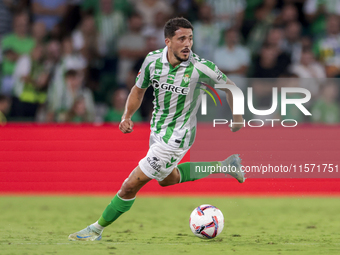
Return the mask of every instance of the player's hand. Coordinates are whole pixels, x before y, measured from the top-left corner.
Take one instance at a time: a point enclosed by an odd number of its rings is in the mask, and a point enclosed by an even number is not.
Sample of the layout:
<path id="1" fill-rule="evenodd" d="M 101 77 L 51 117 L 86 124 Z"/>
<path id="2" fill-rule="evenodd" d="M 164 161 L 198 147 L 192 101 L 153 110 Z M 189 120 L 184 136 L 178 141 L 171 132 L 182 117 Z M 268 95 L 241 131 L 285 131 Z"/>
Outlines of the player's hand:
<path id="1" fill-rule="evenodd" d="M 234 116 L 232 125 L 230 124 L 229 126 L 232 132 L 235 132 L 239 130 L 243 127 L 244 124 L 243 123 L 244 121 L 242 116 Z"/>
<path id="2" fill-rule="evenodd" d="M 119 129 L 122 131 L 120 132 L 127 133 L 131 133 L 133 130 L 133 122 L 129 119 L 124 119 L 120 122 Z"/>

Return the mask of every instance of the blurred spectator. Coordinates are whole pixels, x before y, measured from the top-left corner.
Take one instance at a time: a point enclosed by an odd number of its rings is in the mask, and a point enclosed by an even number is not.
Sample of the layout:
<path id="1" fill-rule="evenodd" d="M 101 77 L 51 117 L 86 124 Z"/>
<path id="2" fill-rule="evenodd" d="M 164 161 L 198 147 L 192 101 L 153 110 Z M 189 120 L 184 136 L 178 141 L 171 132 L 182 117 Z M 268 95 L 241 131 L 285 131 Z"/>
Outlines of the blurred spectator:
<path id="1" fill-rule="evenodd" d="M 330 82 L 321 87 L 321 96 L 316 102 L 312 108 L 312 121 L 314 122 L 321 123 L 334 124 L 340 122 L 340 107 L 337 101 L 336 100 L 339 94 L 339 85 L 334 83 L 335 82 L 331 81 Z"/>
<path id="2" fill-rule="evenodd" d="M 78 25 L 81 19 L 81 5 L 83 1 L 84 0 L 67 0 L 67 3 L 65 13 L 62 18 L 62 19 L 58 25 L 59 25 L 60 29 L 61 37 L 69 36 L 72 32 Z"/>
<path id="3" fill-rule="evenodd" d="M 62 73 L 64 73 L 68 70 L 73 69 L 79 71 L 81 71 L 85 69 L 87 65 L 87 61 L 86 60 L 80 53 L 75 51 L 73 47 L 72 40 L 70 37 L 64 37 L 62 41 L 62 51 L 61 64 L 63 68 L 64 72 Z"/>
<path id="4" fill-rule="evenodd" d="M 95 21 L 92 15 L 85 15 L 82 20 L 79 29 L 75 30 L 72 34 L 73 47 L 75 51 L 80 51 L 84 57 L 88 60 L 89 63 L 100 56 L 104 54 L 104 46 L 98 35 L 98 32 L 95 25 Z"/>
<path id="5" fill-rule="evenodd" d="M 129 71 L 124 84 L 123 85 L 130 91 L 135 84 L 135 82 L 136 78 L 141 66 L 144 61 L 144 57 L 142 57 L 138 59 L 133 66 Z M 156 50 L 160 48 L 157 47 L 157 39 L 153 34 L 149 35 L 145 38 L 146 42 L 146 52 L 151 52 Z"/>
<path id="6" fill-rule="evenodd" d="M 310 31 L 313 35 L 317 37 L 323 34 L 325 30 L 326 26 L 326 17 L 331 14 L 340 15 L 340 1 L 336 0 L 306 0 L 304 6 L 304 12 L 306 16 L 308 21 L 311 23 L 310 27 Z"/>
<path id="7" fill-rule="evenodd" d="M 26 1 L 24 0 L 0 0 L 0 39 L 1 41 L 3 35 L 10 33 L 12 31 L 12 27 L 13 13 L 20 11 L 22 11 L 25 6 L 26 8 Z"/>
<path id="8" fill-rule="evenodd" d="M 239 86 L 241 82 L 238 78 L 243 78 L 246 76 L 250 62 L 250 51 L 245 47 L 239 44 L 239 32 L 235 29 L 232 28 L 225 31 L 225 45 L 216 49 L 213 59 L 214 63 L 218 66 L 220 70 L 224 73 Z"/>
<path id="9" fill-rule="evenodd" d="M 37 44 L 41 44 L 46 42 L 47 33 L 46 26 L 43 22 L 39 21 L 32 24 L 32 36 Z"/>
<path id="10" fill-rule="evenodd" d="M 128 23 L 129 27 L 127 33 L 120 38 L 118 46 L 119 52 L 119 68 L 118 66 L 119 73 L 118 80 L 120 84 L 124 84 L 128 73 L 139 58 L 144 58 L 148 52 L 146 48 L 146 41 L 141 32 L 142 31 L 143 23 L 141 16 L 137 14 L 133 14 L 129 19 Z"/>
<path id="11" fill-rule="evenodd" d="M 278 105 L 275 118 L 282 119 L 280 120 L 287 119 L 293 119 L 297 121 L 298 122 L 303 122 L 305 118 L 305 116 L 297 106 L 293 104 L 287 104 L 286 107 L 286 115 L 282 116 L 281 113 L 281 88 L 293 87 L 294 88 L 299 87 L 299 86 L 301 79 L 299 79 L 297 75 L 292 73 L 287 72 L 280 75 L 280 79 L 278 81 L 277 86 L 279 90 L 278 95 Z M 305 96 L 301 93 L 287 93 L 286 96 L 287 99 L 300 99 L 304 97 Z"/>
<path id="12" fill-rule="evenodd" d="M 96 109 L 102 108 L 100 119 L 106 114 L 107 103 L 113 100 L 110 91 L 122 86 L 129 91 L 134 85 L 140 66 L 148 52 L 163 48 L 165 44 L 164 31 L 164 24 L 174 14 L 185 17 L 192 21 L 194 28 L 194 50 L 200 57 L 214 61 L 216 65 L 242 88 L 246 86 L 244 76 L 274 79 L 254 79 L 250 81 L 254 91 L 254 107 L 258 109 L 269 109 L 271 104 L 272 86 L 277 87 L 282 78 L 300 77 L 292 81 L 283 79 L 282 86 L 298 86 L 308 89 L 312 95 L 311 105 L 323 95 L 314 108 L 329 109 L 333 112 L 332 103 L 326 104 L 332 90 L 340 101 L 339 91 L 329 84 L 320 91 L 327 77 L 332 78 L 340 77 L 340 1 L 334 0 L 127 0 L 0 0 L 0 31 L 1 49 L 0 62 L 2 69 L 0 87 L 0 93 L 14 98 L 9 118 L 17 116 L 45 119 L 43 110 L 48 110 L 48 120 L 85 122 L 94 120 L 94 97 L 96 101 Z M 146 93 L 139 112 L 145 120 L 150 119 L 153 99 L 153 91 L 151 86 Z M 300 117 L 292 105 L 292 119 L 307 120 L 304 116 Z M 47 105 L 48 109 L 41 107 L 46 98 L 50 101 Z M 339 121 L 332 112 L 327 120 L 334 119 Z M 245 42 L 247 47 L 242 47 L 241 42 Z M 29 16 L 33 22 L 30 27 Z"/>
<path id="13" fill-rule="evenodd" d="M 194 31 L 193 35 L 194 37 L 194 45 L 193 43 L 195 53 L 197 54 L 202 58 L 212 60 L 214 56 L 214 51 L 218 46 L 220 39 L 221 31 L 219 28 L 218 24 L 214 22 L 213 18 L 213 14 L 210 5 L 204 4 L 199 7 L 199 20 L 193 23 Z"/>
<path id="14" fill-rule="evenodd" d="M 100 0 L 99 3 L 100 8 L 100 12 L 97 13 L 95 17 L 101 42 L 103 42 L 104 49 L 102 53 L 103 55 L 111 57 L 116 57 L 117 53 L 117 42 L 119 37 L 124 33 L 125 29 L 125 19 L 123 13 L 118 10 L 115 10 L 113 0 Z"/>
<path id="15" fill-rule="evenodd" d="M 111 106 L 106 115 L 104 119 L 106 123 L 107 122 L 120 122 L 125 109 L 125 105 L 128 95 L 128 91 L 124 88 L 118 88 L 112 95 L 111 102 Z M 135 112 L 131 119 L 131 120 L 135 122 L 142 121 L 142 117 L 140 115 L 138 110 L 137 112 Z"/>
<path id="16" fill-rule="evenodd" d="M 44 46 L 37 44 L 30 55 L 24 55 L 18 60 L 13 77 L 15 82 L 13 103 L 12 108 L 11 115 L 14 117 L 23 117 L 34 118 L 38 109 L 40 105 L 46 102 L 47 96 L 47 86 L 49 81 L 50 75 L 49 71 L 45 69 L 44 62 Z"/>
<path id="17" fill-rule="evenodd" d="M 88 114 L 88 121 L 94 121 L 94 103 L 92 93 L 88 88 L 82 87 L 83 79 L 82 75 L 77 71 L 72 69 L 65 72 L 65 79 L 63 82 L 63 86 L 53 86 L 53 88 L 49 90 L 48 111 L 48 120 L 50 121 L 55 120 L 59 122 L 65 122 L 67 115 L 67 113 L 72 107 L 77 98 L 81 96 L 85 99 L 86 111 Z"/>
<path id="18" fill-rule="evenodd" d="M 256 8 L 255 15 L 256 21 L 251 21 L 247 23 L 250 28 L 248 28 L 250 31 L 247 40 L 247 46 L 250 50 L 253 55 L 257 54 L 266 38 L 267 33 L 274 23 L 278 13 L 275 7 L 277 3 L 277 0 L 264 0 L 263 3 Z"/>
<path id="19" fill-rule="evenodd" d="M 114 9 L 123 13 L 125 17 L 126 16 L 131 15 L 132 11 L 133 13 L 134 5 L 132 5 L 132 3 L 133 0 L 111 0 L 114 6 Z M 100 12 L 101 14 L 100 0 L 81 0 L 81 8 L 83 12 L 94 12 L 95 16 L 97 16 Z"/>
<path id="20" fill-rule="evenodd" d="M 12 28 L 12 14 L 14 9 L 16 5 L 16 1 L 12 1 L 0 0 L 0 39 L 1 41 L 2 36 L 11 32 Z"/>
<path id="21" fill-rule="evenodd" d="M 277 48 L 281 51 L 283 49 L 281 49 L 284 39 L 284 32 L 282 28 L 277 26 L 273 27 L 272 27 L 269 31 L 265 42 L 271 45 L 276 47 Z"/>
<path id="22" fill-rule="evenodd" d="M 241 28 L 241 26 L 243 21 L 244 13 L 246 6 L 247 5 L 245 0 L 206 0 L 206 4 L 207 2 L 212 7 L 215 19 L 215 22 L 219 24 L 221 30 L 227 29 L 231 27 Z"/>
<path id="23" fill-rule="evenodd" d="M 66 122 L 72 122 L 76 123 L 89 122 L 92 120 L 93 122 L 93 116 L 91 116 L 86 107 L 86 102 L 84 97 L 82 96 L 80 96 L 75 99 L 75 100 L 72 107 L 68 112 L 66 116 Z"/>
<path id="24" fill-rule="evenodd" d="M 66 12 L 66 8 L 67 0 L 32 0 L 32 10 L 34 22 L 40 21 L 44 23 L 46 27 L 47 30 L 50 31 L 59 23 Z"/>
<path id="25" fill-rule="evenodd" d="M 15 64 L 19 57 L 23 54 L 29 54 L 34 47 L 35 43 L 34 39 L 29 36 L 28 35 L 29 18 L 27 14 L 22 12 L 14 16 L 13 29 L 13 33 L 7 35 L 3 37 L 1 45 L 3 52 L 4 57 L 2 65 L 2 85 L 1 89 L 2 93 L 9 95 L 11 94 L 14 85 L 12 77 L 15 68 Z"/>
<path id="26" fill-rule="evenodd" d="M 80 52 L 82 56 L 86 61 L 88 65 L 85 72 L 85 86 L 89 88 L 93 91 L 96 91 L 100 89 L 100 69 L 104 67 L 103 55 L 105 51 L 104 41 L 102 41 L 96 28 L 94 17 L 91 15 L 85 15 L 82 20 L 79 29 L 74 31 L 72 35 L 73 47 L 76 52 Z"/>
<path id="27" fill-rule="evenodd" d="M 161 12 L 169 16 L 173 13 L 172 8 L 166 1 L 158 0 L 137 0 L 139 1 L 135 1 L 135 10 L 141 15 L 143 22 L 144 25 L 154 25 L 155 21 L 155 17 L 157 13 Z"/>
<path id="28" fill-rule="evenodd" d="M 284 73 L 286 70 L 289 64 L 289 60 L 287 60 L 287 56 L 283 55 L 285 54 L 280 54 L 280 51 L 278 47 L 274 45 L 267 43 L 262 48 L 259 56 L 255 59 L 254 64 L 253 73 L 252 77 L 259 78 L 276 78 L 280 76 L 280 74 Z"/>
<path id="29" fill-rule="evenodd" d="M 301 37 L 301 24 L 295 21 L 292 21 L 286 25 L 284 33 L 285 37 L 282 41 L 281 45 L 281 49 L 291 57 L 291 62 L 296 63 L 298 63 L 300 60 L 302 48 Z"/>
<path id="30" fill-rule="evenodd" d="M 5 122 L 7 121 L 6 116 L 9 112 L 11 103 L 10 99 L 7 96 L 0 94 L 0 125 L 7 123 Z"/>
<path id="31" fill-rule="evenodd" d="M 328 17 L 327 22 L 327 28 L 326 32 L 327 32 L 326 36 L 318 41 L 314 46 L 314 51 L 321 61 L 325 64 L 326 68 L 326 72 L 328 77 L 338 77 L 340 74 L 340 22 L 338 16 L 333 15 Z"/>
<path id="32" fill-rule="evenodd" d="M 46 46 L 46 51 L 45 68 L 47 68 L 51 73 L 54 72 L 56 66 L 59 62 L 61 57 L 61 45 L 59 41 L 55 40 L 51 40 Z"/>
<path id="33" fill-rule="evenodd" d="M 280 25 L 278 26 L 284 27 L 288 25 L 289 23 L 294 22 L 299 22 L 298 20 L 299 16 L 298 15 L 298 11 L 297 7 L 293 4 L 285 4 L 282 8 L 281 12 L 277 18 L 276 22 L 275 20 L 275 25 Z"/>
<path id="34" fill-rule="evenodd" d="M 299 64 L 293 64 L 291 67 L 291 72 L 295 74 L 300 78 L 300 86 L 305 88 L 309 90 L 313 97 L 317 96 L 319 92 L 319 87 L 321 83 L 325 81 L 326 75 L 324 67 L 319 63 L 315 59 L 313 53 L 310 48 L 305 48 L 302 52 L 301 56 L 301 60 Z"/>
<path id="35" fill-rule="evenodd" d="M 197 18 L 198 7 L 201 1 L 195 0 L 167 0 L 168 4 L 169 2 L 175 11 L 177 17 L 184 17 L 188 19 L 189 20 L 196 20 Z"/>
<path id="36" fill-rule="evenodd" d="M 62 42 L 62 52 L 60 60 L 56 63 L 51 81 L 49 89 L 49 93 L 53 95 L 53 91 L 59 91 L 64 89 L 65 83 L 64 81 L 66 72 L 71 69 L 79 71 L 80 75 L 84 75 L 84 69 L 86 68 L 87 64 L 86 60 L 82 56 L 82 55 L 74 51 L 72 41 L 70 37 L 65 37 Z M 48 99 L 51 100 L 51 98 Z"/>
<path id="37" fill-rule="evenodd" d="M 255 18 L 255 12 L 256 8 L 263 4 L 263 0 L 246 0 L 246 2 L 247 6 L 246 6 L 244 18 L 247 21 L 256 19 Z"/>
<path id="38" fill-rule="evenodd" d="M 155 21 L 153 25 L 146 25 L 142 32 L 144 36 L 149 36 L 151 35 L 156 38 L 157 42 L 157 49 L 160 49 L 165 47 L 165 43 L 164 28 L 165 24 L 168 19 L 168 15 L 162 12 L 158 12 L 155 16 Z"/>
<path id="39" fill-rule="evenodd" d="M 268 36 L 268 40 L 273 44 L 265 43 L 262 48 L 260 54 L 254 61 L 253 72 L 252 77 L 257 78 L 277 78 L 285 73 L 290 63 L 289 57 L 280 51 L 279 44 L 281 40 L 280 29 L 276 28 L 271 30 Z M 252 86 L 254 89 L 254 94 L 256 98 L 256 106 L 261 108 L 262 106 L 266 109 L 271 106 L 272 92 L 272 88 L 275 84 L 275 79 L 254 79 L 252 82 Z"/>
<path id="40" fill-rule="evenodd" d="M 125 83 L 124 86 L 129 92 L 135 84 L 136 82 L 136 77 L 138 76 L 138 72 L 139 72 L 143 62 L 144 62 L 144 59 L 142 58 L 140 58 L 135 64 L 131 70 L 129 72 Z"/>

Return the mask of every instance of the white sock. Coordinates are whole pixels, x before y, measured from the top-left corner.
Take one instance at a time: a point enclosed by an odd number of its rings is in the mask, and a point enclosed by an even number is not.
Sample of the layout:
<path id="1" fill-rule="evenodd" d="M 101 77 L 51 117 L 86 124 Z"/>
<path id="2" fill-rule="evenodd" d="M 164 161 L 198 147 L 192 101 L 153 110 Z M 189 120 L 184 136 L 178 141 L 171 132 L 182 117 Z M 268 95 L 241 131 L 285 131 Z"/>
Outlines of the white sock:
<path id="1" fill-rule="evenodd" d="M 96 222 L 92 224 L 92 226 L 101 231 L 103 231 L 105 227 L 104 227 L 100 225 L 99 224 L 97 220 Z"/>

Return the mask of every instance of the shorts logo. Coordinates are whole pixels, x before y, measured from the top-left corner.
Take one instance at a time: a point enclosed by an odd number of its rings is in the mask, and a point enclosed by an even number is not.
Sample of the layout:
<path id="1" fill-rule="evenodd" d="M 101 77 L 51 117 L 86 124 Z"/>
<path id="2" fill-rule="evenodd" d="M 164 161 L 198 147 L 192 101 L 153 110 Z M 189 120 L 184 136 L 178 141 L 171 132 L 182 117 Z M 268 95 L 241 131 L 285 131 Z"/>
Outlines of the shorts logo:
<path id="1" fill-rule="evenodd" d="M 160 84 L 158 80 L 153 79 L 152 82 L 152 86 L 153 84 L 154 89 L 162 89 L 168 91 L 170 91 L 177 94 L 187 95 L 189 91 L 189 88 L 187 87 L 181 87 L 166 83 L 164 83 Z"/>
<path id="2" fill-rule="evenodd" d="M 148 157 L 147 160 L 151 167 L 157 171 L 159 172 L 160 170 L 161 166 L 158 162 L 161 160 L 156 157 L 151 157 L 153 158 Z"/>

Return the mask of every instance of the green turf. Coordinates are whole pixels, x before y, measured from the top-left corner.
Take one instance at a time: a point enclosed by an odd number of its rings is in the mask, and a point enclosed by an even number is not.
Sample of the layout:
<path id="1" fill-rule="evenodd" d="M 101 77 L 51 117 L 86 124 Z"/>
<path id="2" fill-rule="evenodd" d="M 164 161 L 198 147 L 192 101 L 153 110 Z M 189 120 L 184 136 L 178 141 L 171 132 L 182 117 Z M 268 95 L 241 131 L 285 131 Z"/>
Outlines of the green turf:
<path id="1" fill-rule="evenodd" d="M 246 255 L 261 254 L 340 254 L 340 223 L 339 219 L 340 205 L 338 198 L 217 198 L 207 197 L 203 198 L 139 197 L 130 211 L 121 217 L 111 226 L 104 231 L 102 241 L 92 242 L 72 242 L 67 240 L 68 235 L 85 227 L 96 220 L 109 202 L 109 197 L 13 197 L 1 196 L 0 201 L 1 222 L 0 229 L 0 254 L 74 254 L 191 254 L 242 254 Z M 215 205 L 224 212 L 225 222 L 225 228 L 219 236 L 212 240 L 202 240 L 194 236 L 189 229 L 188 222 L 190 213 L 196 206 L 207 203 Z"/>

